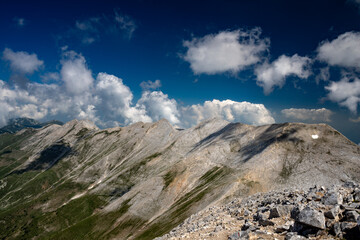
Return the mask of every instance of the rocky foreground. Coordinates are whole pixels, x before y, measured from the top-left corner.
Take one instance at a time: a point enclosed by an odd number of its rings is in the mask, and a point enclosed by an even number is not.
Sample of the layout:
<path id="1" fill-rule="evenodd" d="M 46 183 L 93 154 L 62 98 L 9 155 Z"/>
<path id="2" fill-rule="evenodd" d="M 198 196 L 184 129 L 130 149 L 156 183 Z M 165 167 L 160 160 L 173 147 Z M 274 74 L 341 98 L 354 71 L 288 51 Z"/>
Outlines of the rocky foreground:
<path id="1" fill-rule="evenodd" d="M 156 240 L 169 239 L 227 239 L 231 240 L 238 239 L 284 239 L 288 240 L 301 239 L 360 239 L 360 186 L 352 182 L 347 182 L 342 185 L 338 185 L 327 188 L 316 186 L 307 190 L 296 190 L 273 191 L 265 193 L 258 193 L 242 200 L 236 199 L 226 205 L 218 207 L 212 207 L 193 215 L 187 219 L 182 224 L 175 228 L 169 233 Z"/>

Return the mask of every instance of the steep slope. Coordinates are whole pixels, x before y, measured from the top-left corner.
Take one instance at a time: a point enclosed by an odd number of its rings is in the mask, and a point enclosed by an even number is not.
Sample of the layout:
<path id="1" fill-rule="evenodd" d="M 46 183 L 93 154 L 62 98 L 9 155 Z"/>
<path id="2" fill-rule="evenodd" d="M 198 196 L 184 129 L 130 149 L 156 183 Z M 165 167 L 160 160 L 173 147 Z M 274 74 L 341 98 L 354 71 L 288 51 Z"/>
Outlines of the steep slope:
<path id="1" fill-rule="evenodd" d="M 27 129 L 14 134 L 0 134 L 0 223 L 0 236 L 11 239 L 35 237 L 41 239 L 109 239 L 113 238 L 148 239 L 163 235 L 192 214 L 210 205 L 219 204 L 235 197 L 243 197 L 256 192 L 293 187 L 304 188 L 317 184 L 324 185 L 335 184 L 350 180 L 360 181 L 360 148 L 331 127 L 323 124 L 313 125 L 294 123 L 275 124 L 258 127 L 215 119 L 211 119 L 192 128 L 181 131 L 174 129 L 165 119 L 155 123 L 137 123 L 130 126 L 101 130 L 90 122 L 74 120 L 63 125 L 49 125 L 39 130 Z"/>

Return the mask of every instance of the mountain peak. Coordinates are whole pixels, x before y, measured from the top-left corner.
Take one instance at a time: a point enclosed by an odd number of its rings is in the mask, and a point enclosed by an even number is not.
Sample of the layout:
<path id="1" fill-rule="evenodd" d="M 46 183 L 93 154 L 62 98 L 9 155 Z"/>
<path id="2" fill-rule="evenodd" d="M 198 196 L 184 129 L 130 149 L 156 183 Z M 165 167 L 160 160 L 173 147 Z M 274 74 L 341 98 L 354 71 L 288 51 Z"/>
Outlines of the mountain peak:
<path id="1" fill-rule="evenodd" d="M 79 120 L 77 119 L 73 119 L 65 124 L 64 127 L 73 128 L 83 129 L 82 128 L 97 130 L 99 129 L 93 122 L 87 119 L 83 119 Z"/>
<path id="2" fill-rule="evenodd" d="M 16 125 L 20 126 L 21 125 L 25 126 L 30 125 L 28 126 L 40 125 L 41 123 L 33 119 L 25 117 L 21 117 L 23 118 L 15 118 L 11 119 L 8 121 L 8 125 Z"/>

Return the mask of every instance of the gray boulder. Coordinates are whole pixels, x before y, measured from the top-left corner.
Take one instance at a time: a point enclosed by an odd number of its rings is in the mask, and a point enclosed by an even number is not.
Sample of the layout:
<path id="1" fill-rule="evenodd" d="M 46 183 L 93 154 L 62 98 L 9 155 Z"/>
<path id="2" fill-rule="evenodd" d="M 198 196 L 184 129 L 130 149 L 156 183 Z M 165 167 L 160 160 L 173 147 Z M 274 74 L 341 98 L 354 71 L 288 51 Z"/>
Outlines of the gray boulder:
<path id="1" fill-rule="evenodd" d="M 300 211 L 300 212 L 298 216 L 296 217 L 296 221 L 302 224 L 304 224 L 308 226 L 321 229 L 325 229 L 325 219 L 324 214 L 320 212 L 309 207 L 307 207 Z"/>
<path id="2" fill-rule="evenodd" d="M 334 219 L 336 218 L 338 214 L 340 209 L 338 205 L 328 211 L 324 213 L 325 217 L 329 218 L 330 219 Z"/>
<path id="3" fill-rule="evenodd" d="M 352 222 L 357 222 L 357 220 L 359 216 L 359 214 L 355 211 L 348 211 L 345 213 L 347 221 Z"/>
<path id="4" fill-rule="evenodd" d="M 244 231 L 238 231 L 234 233 L 228 237 L 228 240 L 245 240 L 249 239 L 249 237 L 248 232 Z"/>
<path id="5" fill-rule="evenodd" d="M 343 203 L 343 199 L 342 195 L 337 192 L 328 192 L 321 200 L 324 205 L 334 205 L 341 204 Z"/>
<path id="6" fill-rule="evenodd" d="M 281 206 L 277 206 L 271 209 L 270 212 L 269 219 L 276 218 L 288 215 L 293 207 L 292 205 L 279 205 Z"/>
<path id="7" fill-rule="evenodd" d="M 290 232 L 286 234 L 285 239 L 286 240 L 300 240 L 307 239 L 307 238 L 300 235 L 299 234 L 298 236 L 296 232 Z"/>
<path id="8" fill-rule="evenodd" d="M 341 226 L 339 222 L 336 222 L 333 226 L 333 231 L 335 235 L 336 236 L 342 238 L 343 234 L 342 236 L 342 231 Z"/>
<path id="9" fill-rule="evenodd" d="M 353 196 L 354 200 L 358 202 L 360 201 L 360 190 L 356 190 Z"/>

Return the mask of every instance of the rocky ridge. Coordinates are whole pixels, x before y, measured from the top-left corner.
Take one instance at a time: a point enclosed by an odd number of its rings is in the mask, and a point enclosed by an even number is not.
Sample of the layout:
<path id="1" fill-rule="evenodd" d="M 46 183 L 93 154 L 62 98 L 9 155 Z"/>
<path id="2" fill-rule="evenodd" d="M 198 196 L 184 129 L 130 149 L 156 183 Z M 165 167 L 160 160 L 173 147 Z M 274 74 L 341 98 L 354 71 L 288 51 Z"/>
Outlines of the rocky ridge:
<path id="1" fill-rule="evenodd" d="M 237 197 L 241 198 L 260 192 L 290 188 L 305 189 L 314 184 L 328 186 L 349 181 L 360 182 L 360 147 L 348 140 L 340 133 L 326 124 L 313 124 L 289 123 L 255 126 L 238 123 L 231 123 L 218 119 L 209 119 L 191 128 L 179 131 L 164 119 L 154 123 L 144 123 L 140 122 L 124 127 L 117 127 L 109 129 L 99 129 L 92 122 L 81 120 L 74 120 L 62 125 L 52 124 L 39 129 L 26 128 L 13 134 L 7 133 L 0 134 L 0 238 L 11 239 L 21 238 L 35 239 L 152 239 L 167 233 L 191 215 L 210 206 L 220 205 Z"/>
<path id="2" fill-rule="evenodd" d="M 277 239 L 281 240 L 310 239 L 359 239 L 360 235 L 360 185 L 352 182 L 347 182 L 342 185 L 334 185 L 330 187 L 316 186 L 306 190 L 301 190 L 295 189 L 279 191 L 272 191 L 265 193 L 259 193 L 243 199 L 235 199 L 226 205 L 211 207 L 191 216 L 178 226 L 165 235 L 155 240 L 176 239 L 226 239 L 230 240 L 241 239 Z"/>

